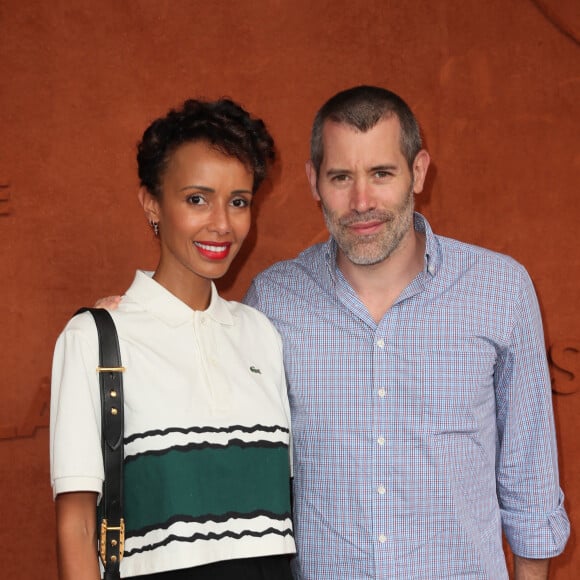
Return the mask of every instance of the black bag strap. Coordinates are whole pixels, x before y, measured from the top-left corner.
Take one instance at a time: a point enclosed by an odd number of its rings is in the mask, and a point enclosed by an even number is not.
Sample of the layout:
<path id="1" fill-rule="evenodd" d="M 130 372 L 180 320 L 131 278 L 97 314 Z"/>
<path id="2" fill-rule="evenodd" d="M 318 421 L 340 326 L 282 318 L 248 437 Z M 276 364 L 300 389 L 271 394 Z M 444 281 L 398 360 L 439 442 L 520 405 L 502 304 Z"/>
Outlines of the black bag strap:
<path id="1" fill-rule="evenodd" d="M 98 371 L 101 394 L 101 438 L 105 477 L 100 508 L 101 518 L 99 524 L 99 552 L 105 571 L 104 580 L 120 580 L 119 564 L 123 556 L 124 544 L 123 495 L 123 465 L 124 403 L 122 374 L 125 370 L 121 362 L 119 343 L 115 325 L 111 316 L 107 310 L 94 308 L 81 308 L 76 314 L 88 311 L 93 317 L 97 327 L 99 343 L 99 363 Z"/>

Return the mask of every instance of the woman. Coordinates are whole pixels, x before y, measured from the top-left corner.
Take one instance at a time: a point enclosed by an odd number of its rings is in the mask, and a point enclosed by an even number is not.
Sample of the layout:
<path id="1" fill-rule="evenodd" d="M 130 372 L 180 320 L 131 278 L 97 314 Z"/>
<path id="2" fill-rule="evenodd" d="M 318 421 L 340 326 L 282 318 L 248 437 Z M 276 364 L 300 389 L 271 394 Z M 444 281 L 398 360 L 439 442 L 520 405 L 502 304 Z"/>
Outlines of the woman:
<path id="1" fill-rule="evenodd" d="M 138 198 L 160 244 L 160 261 L 153 275 L 139 271 L 113 316 L 119 334 L 125 395 L 124 557 L 121 563 L 121 577 L 160 579 L 290 579 L 289 556 L 294 551 L 289 502 L 289 415 L 279 335 L 261 313 L 241 304 L 220 299 L 212 280 L 225 275 L 251 227 L 251 203 L 274 157 L 273 142 L 262 121 L 251 117 L 232 101 L 203 102 L 191 100 L 149 125 L 139 146 L 137 156 L 141 186 Z M 51 409 L 51 476 L 56 505 L 60 580 L 95 580 L 101 576 L 96 554 L 96 504 L 102 489 L 103 468 L 100 444 L 100 399 L 97 373 L 98 345 L 95 323 L 87 312 L 72 319 L 58 339 L 54 358 Z"/>

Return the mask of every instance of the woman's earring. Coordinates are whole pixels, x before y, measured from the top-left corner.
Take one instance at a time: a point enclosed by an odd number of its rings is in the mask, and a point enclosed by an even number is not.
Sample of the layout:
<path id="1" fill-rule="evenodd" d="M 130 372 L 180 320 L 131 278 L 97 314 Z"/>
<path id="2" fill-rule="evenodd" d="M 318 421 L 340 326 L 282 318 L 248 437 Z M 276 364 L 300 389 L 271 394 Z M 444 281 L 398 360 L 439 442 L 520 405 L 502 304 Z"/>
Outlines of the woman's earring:
<path id="1" fill-rule="evenodd" d="M 149 220 L 149 223 L 152 228 L 154 232 L 154 234 L 157 238 L 159 235 L 159 222 L 155 222 L 151 220 Z"/>

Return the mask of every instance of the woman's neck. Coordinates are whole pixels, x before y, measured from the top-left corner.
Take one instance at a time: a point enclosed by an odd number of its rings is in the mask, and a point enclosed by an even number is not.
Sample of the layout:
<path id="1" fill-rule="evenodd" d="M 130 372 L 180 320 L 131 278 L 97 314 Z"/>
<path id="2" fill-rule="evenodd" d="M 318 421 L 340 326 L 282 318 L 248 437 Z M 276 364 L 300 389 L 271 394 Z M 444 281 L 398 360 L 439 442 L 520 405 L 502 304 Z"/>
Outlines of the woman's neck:
<path id="1" fill-rule="evenodd" d="M 211 300 L 211 280 L 201 277 L 190 271 L 185 270 L 176 272 L 173 268 L 169 271 L 160 263 L 155 271 L 153 277 L 157 282 L 183 302 L 194 310 L 204 310 L 208 308 Z"/>

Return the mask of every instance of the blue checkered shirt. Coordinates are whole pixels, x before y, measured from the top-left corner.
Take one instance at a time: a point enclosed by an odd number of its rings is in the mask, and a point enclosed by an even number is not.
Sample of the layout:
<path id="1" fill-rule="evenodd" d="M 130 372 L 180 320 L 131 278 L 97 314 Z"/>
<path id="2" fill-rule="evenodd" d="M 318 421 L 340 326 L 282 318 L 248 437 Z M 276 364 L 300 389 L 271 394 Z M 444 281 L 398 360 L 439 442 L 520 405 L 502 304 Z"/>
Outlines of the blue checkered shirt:
<path id="1" fill-rule="evenodd" d="M 426 235 L 425 266 L 377 325 L 336 266 L 336 246 L 333 240 L 311 247 L 294 260 L 278 263 L 255 278 L 245 301 L 270 317 L 283 337 L 292 416 L 294 455 L 295 532 L 298 546 L 297 577 L 307 580 L 410 579 L 432 580 L 448 578 L 501 580 L 508 578 L 502 544 L 502 528 L 514 553 L 526 558 L 547 558 L 561 553 L 570 531 L 560 488 L 550 386 L 540 314 L 533 286 L 524 268 L 509 257 L 433 234 L 424 217 L 415 213 L 415 228 Z"/>

